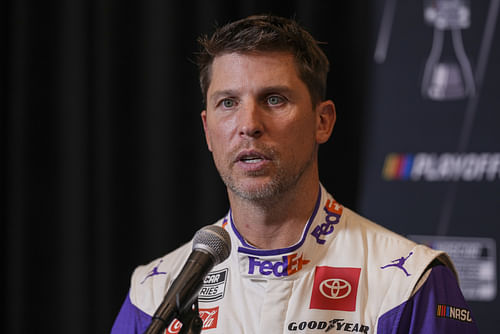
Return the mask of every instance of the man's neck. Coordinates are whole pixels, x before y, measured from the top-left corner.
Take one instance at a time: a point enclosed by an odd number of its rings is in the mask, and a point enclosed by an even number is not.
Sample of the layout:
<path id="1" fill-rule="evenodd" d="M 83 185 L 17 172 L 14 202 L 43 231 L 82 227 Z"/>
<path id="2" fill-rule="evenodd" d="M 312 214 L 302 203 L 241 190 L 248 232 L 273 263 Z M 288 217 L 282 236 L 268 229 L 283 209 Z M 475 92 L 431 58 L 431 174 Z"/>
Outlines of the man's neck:
<path id="1" fill-rule="evenodd" d="M 260 249 L 274 249 L 287 247 L 292 245 L 299 241 L 305 225 L 307 221 L 313 213 L 319 190 L 319 181 L 305 187 L 295 188 L 277 197 L 273 198 L 272 203 L 268 201 L 265 203 L 242 199 L 231 193 L 229 195 L 234 222 L 238 230 L 248 243 Z"/>

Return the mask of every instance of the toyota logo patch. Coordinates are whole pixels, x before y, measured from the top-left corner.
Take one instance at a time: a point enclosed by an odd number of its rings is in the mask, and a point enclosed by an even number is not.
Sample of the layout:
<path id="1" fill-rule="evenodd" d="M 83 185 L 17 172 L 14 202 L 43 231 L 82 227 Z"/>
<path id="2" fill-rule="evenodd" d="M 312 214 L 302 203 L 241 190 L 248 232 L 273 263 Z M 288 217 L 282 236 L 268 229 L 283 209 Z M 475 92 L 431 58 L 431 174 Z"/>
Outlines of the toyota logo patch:
<path id="1" fill-rule="evenodd" d="M 322 266 L 316 267 L 310 305 L 310 309 L 334 310 L 347 311 L 355 311 L 356 307 L 357 293 L 361 268 L 346 268 Z"/>
<path id="2" fill-rule="evenodd" d="M 352 288 L 349 282 L 345 280 L 341 279 L 328 279 L 323 281 L 322 281 L 319 287 L 321 294 L 327 298 L 334 299 L 341 299 L 347 297 L 350 293 Z"/>

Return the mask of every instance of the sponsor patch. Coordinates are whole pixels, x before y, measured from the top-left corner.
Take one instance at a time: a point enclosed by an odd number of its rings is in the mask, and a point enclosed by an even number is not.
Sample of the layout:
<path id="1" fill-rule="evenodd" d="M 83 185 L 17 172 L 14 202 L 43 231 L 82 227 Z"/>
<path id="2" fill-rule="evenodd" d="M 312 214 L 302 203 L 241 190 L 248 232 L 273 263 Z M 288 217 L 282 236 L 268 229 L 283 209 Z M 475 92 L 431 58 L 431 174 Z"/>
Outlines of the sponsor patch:
<path id="1" fill-rule="evenodd" d="M 200 318 L 202 319 L 203 323 L 202 330 L 212 329 L 217 327 L 219 306 L 214 308 L 199 309 Z M 179 332 L 182 326 L 182 324 L 179 320 L 175 319 L 168 327 L 165 332 L 167 334 L 174 334 Z"/>
<path id="2" fill-rule="evenodd" d="M 379 268 L 383 269 L 390 268 L 392 267 L 397 268 L 403 271 L 407 277 L 412 275 L 409 273 L 408 272 L 404 266 L 405 263 L 408 259 L 413 253 L 414 252 L 410 252 L 406 257 L 403 256 L 397 259 L 391 261 L 391 263 L 385 265 Z"/>
<path id="3" fill-rule="evenodd" d="M 148 273 L 143 280 L 143 281 L 140 282 L 140 284 L 143 284 L 148 278 L 159 275 L 166 275 L 167 273 L 168 272 L 163 272 L 158 270 L 159 267 L 163 261 L 163 259 L 161 259 L 159 263 L 150 271 Z"/>
<path id="4" fill-rule="evenodd" d="M 287 328 L 290 331 L 317 330 L 325 332 L 328 332 L 332 330 L 336 332 L 348 332 L 363 333 L 368 334 L 370 327 L 359 323 L 345 321 L 345 319 L 334 318 L 328 321 L 318 321 L 314 320 L 308 321 L 293 321 L 289 323 Z"/>
<path id="5" fill-rule="evenodd" d="M 217 271 L 211 272 L 204 278 L 203 284 L 198 296 L 199 301 L 206 302 L 211 302 L 219 300 L 223 298 L 225 292 L 228 270 L 227 268 Z"/>
<path id="6" fill-rule="evenodd" d="M 356 332 L 363 333 L 367 334 L 369 330 L 369 326 L 366 326 L 359 323 L 354 323 L 348 322 L 343 319 L 333 319 L 329 321 L 328 326 L 324 332 L 328 332 L 333 329 L 335 331 Z"/>
<path id="7" fill-rule="evenodd" d="M 328 199 L 323 209 L 326 214 L 325 218 L 325 222 L 317 226 L 312 230 L 311 235 L 315 237 L 317 243 L 322 244 L 326 243 L 324 238 L 322 237 L 330 234 L 334 231 L 335 225 L 339 223 L 343 210 L 342 206 L 334 200 Z"/>
<path id="8" fill-rule="evenodd" d="M 248 257 L 248 265 L 249 267 L 248 274 L 252 275 L 257 272 L 264 276 L 273 275 L 276 277 L 289 276 L 294 274 L 302 269 L 304 265 L 308 264 L 310 261 L 304 258 L 303 254 L 298 255 L 296 252 L 290 255 L 286 255 L 282 256 L 281 261 L 276 261 L 264 260 L 260 258 L 251 256 Z"/>
<path id="9" fill-rule="evenodd" d="M 316 268 L 310 305 L 310 309 L 334 310 L 347 311 L 355 311 L 356 307 L 357 292 L 361 268 L 341 268 L 324 266 L 320 266 Z"/>
<path id="10" fill-rule="evenodd" d="M 311 299 L 310 309 L 347 311 L 354 311 L 356 308 L 356 301 L 358 290 L 359 276 L 361 272 L 361 268 L 345 268 L 325 267 L 316 267 L 316 271 L 314 274 L 314 281 Z"/>
<path id="11" fill-rule="evenodd" d="M 436 316 L 442 318 L 447 318 L 461 321 L 463 322 L 472 323 L 472 318 L 469 310 L 466 309 L 442 304 L 437 304 Z"/>

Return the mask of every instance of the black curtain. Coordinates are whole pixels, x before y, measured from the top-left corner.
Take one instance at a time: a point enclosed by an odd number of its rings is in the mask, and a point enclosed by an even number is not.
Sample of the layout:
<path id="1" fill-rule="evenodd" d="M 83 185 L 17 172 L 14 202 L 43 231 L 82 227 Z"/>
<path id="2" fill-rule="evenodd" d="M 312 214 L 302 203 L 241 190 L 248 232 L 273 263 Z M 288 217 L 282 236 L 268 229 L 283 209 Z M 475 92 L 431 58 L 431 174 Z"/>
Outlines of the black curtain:
<path id="1" fill-rule="evenodd" d="M 1 230 L 3 262 L 2 288 L 4 308 L 2 326 L 4 333 L 107 333 L 126 295 L 133 267 L 160 256 L 188 241 L 201 226 L 214 222 L 228 211 L 226 194 L 205 145 L 199 113 L 203 108 L 194 58 L 197 35 L 213 31 L 213 26 L 253 14 L 270 13 L 296 18 L 319 40 L 329 43 L 323 46 L 331 61 L 328 96 L 337 104 L 338 120 L 333 137 L 320 151 L 321 180 L 339 201 L 352 208 L 356 206 L 362 111 L 369 51 L 369 9 L 365 2 L 289 1 L 124 1 L 105 0 L 39 1 L 17 0 L 3 3 L 3 39 L 5 59 L 2 64 L 1 151 Z"/>

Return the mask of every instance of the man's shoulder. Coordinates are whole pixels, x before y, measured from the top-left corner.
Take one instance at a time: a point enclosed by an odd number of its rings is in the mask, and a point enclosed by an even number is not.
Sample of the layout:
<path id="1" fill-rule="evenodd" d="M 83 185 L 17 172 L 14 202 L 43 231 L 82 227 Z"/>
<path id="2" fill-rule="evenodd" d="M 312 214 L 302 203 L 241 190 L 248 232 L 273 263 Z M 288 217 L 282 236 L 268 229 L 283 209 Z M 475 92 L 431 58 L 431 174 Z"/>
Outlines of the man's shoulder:
<path id="1" fill-rule="evenodd" d="M 161 257 L 154 260 L 144 265 L 137 266 L 134 271 L 131 278 L 130 299 L 132 303 L 146 313 L 152 315 L 158 306 L 162 301 L 164 296 L 172 282 L 178 275 L 192 251 L 192 240 Z M 220 224 L 220 221 L 214 224 Z"/>
<path id="2" fill-rule="evenodd" d="M 419 283 L 426 282 L 422 278 L 432 264 L 437 262 L 443 264 L 453 272 L 456 272 L 450 259 L 444 252 L 432 249 L 425 245 L 418 244 L 411 240 L 369 220 L 346 208 L 344 220 L 345 227 L 339 239 L 345 238 L 345 242 L 355 243 L 358 249 L 364 268 L 369 279 L 366 284 L 366 288 L 375 298 L 381 310 L 387 311 L 409 299 L 419 287 Z"/>
<path id="3" fill-rule="evenodd" d="M 130 296 L 131 303 L 146 313 L 152 315 L 161 302 L 166 291 L 171 282 L 176 276 L 180 270 L 184 262 L 189 255 L 191 250 L 191 242 L 189 242 L 169 253 L 146 264 L 136 267 L 132 275 L 131 281 Z"/>
<path id="4" fill-rule="evenodd" d="M 394 261 L 402 257 L 408 257 L 408 264 L 413 263 L 417 271 L 424 271 L 430 263 L 436 259 L 455 272 L 455 269 L 449 257 L 442 251 L 432 249 L 425 245 L 419 244 L 364 217 L 351 210 L 344 208 L 345 216 L 346 232 L 353 237 L 363 241 L 363 247 L 365 247 L 368 254 L 371 254 L 371 259 L 376 259 L 389 260 L 392 256 Z"/>
<path id="5" fill-rule="evenodd" d="M 350 233 L 358 233 L 366 237 L 375 238 L 386 242 L 390 242 L 403 245 L 401 246 L 413 247 L 416 243 L 397 233 L 361 215 L 354 211 L 344 207 L 345 219 L 345 223 Z"/>

